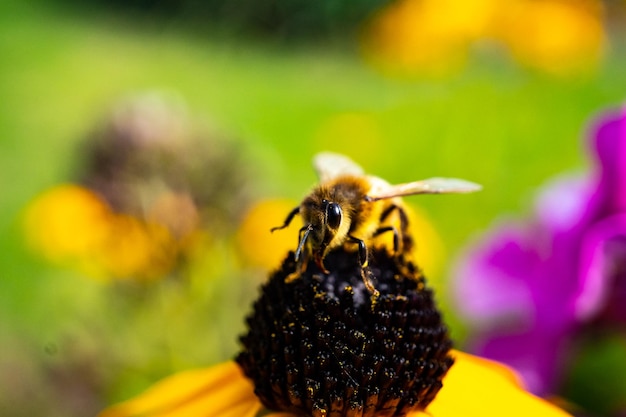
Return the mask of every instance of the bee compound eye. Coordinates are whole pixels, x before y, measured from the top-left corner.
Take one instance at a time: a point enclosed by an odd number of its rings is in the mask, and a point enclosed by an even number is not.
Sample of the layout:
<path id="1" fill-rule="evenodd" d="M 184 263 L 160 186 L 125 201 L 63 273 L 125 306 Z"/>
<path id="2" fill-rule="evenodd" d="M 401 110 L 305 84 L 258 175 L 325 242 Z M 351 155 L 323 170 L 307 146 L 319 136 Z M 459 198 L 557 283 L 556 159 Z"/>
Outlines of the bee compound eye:
<path id="1" fill-rule="evenodd" d="M 336 203 L 329 203 L 327 209 L 327 225 L 333 229 L 337 229 L 341 223 L 342 215 L 342 211 L 340 206 Z"/>

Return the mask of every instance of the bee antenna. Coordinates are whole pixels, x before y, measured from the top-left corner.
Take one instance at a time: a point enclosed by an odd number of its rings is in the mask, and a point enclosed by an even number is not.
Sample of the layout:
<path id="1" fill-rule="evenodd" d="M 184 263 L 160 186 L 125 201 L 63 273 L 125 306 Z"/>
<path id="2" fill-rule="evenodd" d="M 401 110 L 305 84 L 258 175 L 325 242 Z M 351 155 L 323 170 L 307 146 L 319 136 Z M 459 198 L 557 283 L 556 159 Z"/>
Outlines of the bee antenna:
<path id="1" fill-rule="evenodd" d="M 298 262 L 303 246 L 307 239 L 309 234 L 312 230 L 313 229 L 312 224 L 307 224 L 309 225 L 305 226 L 300 229 L 300 233 L 304 232 L 303 236 L 301 238 L 297 249 L 295 253 L 295 261 Z"/>

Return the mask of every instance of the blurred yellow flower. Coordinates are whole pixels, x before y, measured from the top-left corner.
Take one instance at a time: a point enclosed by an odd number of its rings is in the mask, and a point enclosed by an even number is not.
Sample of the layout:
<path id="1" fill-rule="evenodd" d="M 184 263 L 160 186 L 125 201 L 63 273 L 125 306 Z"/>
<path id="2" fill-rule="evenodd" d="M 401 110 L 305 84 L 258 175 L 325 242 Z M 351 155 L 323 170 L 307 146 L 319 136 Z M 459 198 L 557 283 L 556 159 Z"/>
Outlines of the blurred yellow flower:
<path id="1" fill-rule="evenodd" d="M 445 75 L 458 68 L 465 62 L 469 46 L 471 42 L 487 33 L 497 4 L 497 0 L 476 0 L 472 1 L 454 0 L 397 0 L 379 12 L 366 29 L 363 45 L 366 56 L 376 65 L 392 73 L 411 75 Z"/>
<path id="2" fill-rule="evenodd" d="M 102 278 L 121 278 L 152 279 L 166 274 L 173 266 L 178 254 L 179 244 L 166 227 L 158 223 L 144 221 L 128 215 L 114 212 L 99 196 L 88 189 L 76 185 L 64 184 L 52 188 L 33 200 L 26 209 L 24 219 L 24 228 L 27 241 L 34 250 L 40 253 L 48 260 L 54 263 L 75 267 L 91 276 Z"/>
<path id="3" fill-rule="evenodd" d="M 584 72 L 597 66 L 606 47 L 607 40 L 602 21 L 602 4 L 597 0 L 512 0 L 499 10 L 498 18 L 494 22 L 495 36 L 505 44 L 518 61 L 528 66 L 556 75 L 569 75 Z"/>
<path id="4" fill-rule="evenodd" d="M 108 227 L 112 214 L 107 204 L 94 193 L 89 190 L 79 186 L 70 184 L 63 184 L 46 191 L 30 202 L 25 212 L 24 222 L 26 238 L 31 247 L 42 254 L 48 260 L 57 263 L 69 263 L 78 261 L 82 258 L 96 252 L 109 233 Z"/>
<path id="5" fill-rule="evenodd" d="M 182 372 L 166 378 L 135 398 L 105 410 L 98 417 L 198 417 L 202 416 L 223 417 L 253 417 L 262 412 L 262 405 L 255 396 L 253 384 L 246 379 L 236 363 L 231 361 L 213 367 Z M 409 417 L 487 417 L 491 416 L 524 417 L 532 416 L 553 417 L 564 417 L 570 415 L 559 408 L 524 391 L 516 375 L 510 370 L 502 365 L 454 350 L 455 363 L 443 380 L 443 387 L 434 400 L 424 412 L 411 412 Z M 264 417 L 296 417 L 290 413 L 264 412 Z"/>
<path id="6" fill-rule="evenodd" d="M 254 266 L 269 270 L 277 268 L 290 250 L 295 250 L 298 243 L 298 231 L 301 226 L 300 222 L 294 220 L 288 228 L 271 234 L 270 228 L 282 225 L 288 213 L 299 204 L 295 201 L 284 199 L 266 199 L 254 203 L 245 216 L 237 233 L 236 241 L 245 261 Z"/>
<path id="7" fill-rule="evenodd" d="M 366 29 L 363 43 L 366 56 L 378 66 L 392 73 L 414 75 L 446 75 L 461 67 L 465 62 L 471 46 L 476 42 L 488 40 L 503 44 L 520 63 L 555 75 L 577 74 L 596 67 L 602 57 L 607 41 L 602 19 L 602 3 L 598 0 L 513 0 L 509 1 L 485 0 L 397 0 L 377 13 Z"/>
<path id="8" fill-rule="evenodd" d="M 166 227 L 160 224 L 144 222 L 132 216 L 121 214 L 117 214 L 111 217 L 107 239 L 103 241 L 98 253 L 98 257 L 103 267 L 111 276 L 121 278 L 131 278 L 152 279 L 161 277 L 169 272 L 173 267 L 177 253 L 177 243 Z"/>

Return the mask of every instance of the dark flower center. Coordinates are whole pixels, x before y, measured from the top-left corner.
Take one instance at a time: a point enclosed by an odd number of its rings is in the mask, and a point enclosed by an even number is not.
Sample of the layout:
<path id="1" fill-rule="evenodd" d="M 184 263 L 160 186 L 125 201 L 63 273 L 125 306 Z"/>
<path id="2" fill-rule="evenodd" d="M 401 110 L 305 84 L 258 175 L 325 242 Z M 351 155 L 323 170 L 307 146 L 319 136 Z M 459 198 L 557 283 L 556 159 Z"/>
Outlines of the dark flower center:
<path id="1" fill-rule="evenodd" d="M 373 299 L 364 284 L 355 254 L 337 250 L 328 254 L 324 262 L 330 273 L 325 275 L 311 262 L 302 276 L 289 284 L 284 279 L 297 268 L 291 253 L 264 286 L 247 320 L 249 330 L 241 339 L 243 349 L 236 359 L 246 375 L 254 382 L 256 394 L 267 408 L 311 416 L 401 416 L 413 410 L 423 409 L 432 401 L 442 385 L 442 379 L 454 361 L 448 354 L 452 344 L 445 325 L 421 274 L 412 263 L 390 257 L 385 249 L 371 252 L 370 270 L 380 297 Z"/>

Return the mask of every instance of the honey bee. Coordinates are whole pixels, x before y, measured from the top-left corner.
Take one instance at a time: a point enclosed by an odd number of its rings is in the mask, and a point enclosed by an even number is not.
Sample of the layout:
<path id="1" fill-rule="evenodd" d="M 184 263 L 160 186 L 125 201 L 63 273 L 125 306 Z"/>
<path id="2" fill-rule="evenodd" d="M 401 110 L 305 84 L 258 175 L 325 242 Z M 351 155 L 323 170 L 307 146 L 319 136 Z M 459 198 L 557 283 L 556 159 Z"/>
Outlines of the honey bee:
<path id="1" fill-rule="evenodd" d="M 328 152 L 324 152 L 316 155 L 312 161 L 319 178 L 319 183 L 303 201 L 289 213 L 282 225 L 271 229 L 272 232 L 288 227 L 295 216 L 299 214 L 302 218 L 304 224 L 299 232 L 297 249 L 295 253 L 296 271 L 287 277 L 288 282 L 298 278 L 305 271 L 311 255 L 319 268 L 325 273 L 329 273 L 324 264 L 324 259 L 328 252 L 342 246 L 351 251 L 355 248 L 362 271 L 362 277 L 366 287 L 376 297 L 378 293 L 368 273 L 368 257 L 367 244 L 376 237 L 384 233 L 393 233 L 393 253 L 398 255 L 409 252 L 413 241 L 408 234 L 408 217 L 401 197 L 416 194 L 468 193 L 482 189 L 480 185 L 465 180 L 449 178 L 432 178 L 403 184 L 393 185 L 378 177 L 365 174 L 362 168 L 350 159 L 342 155 Z M 395 211 L 399 218 L 399 228 L 388 224 L 388 220 Z"/>

